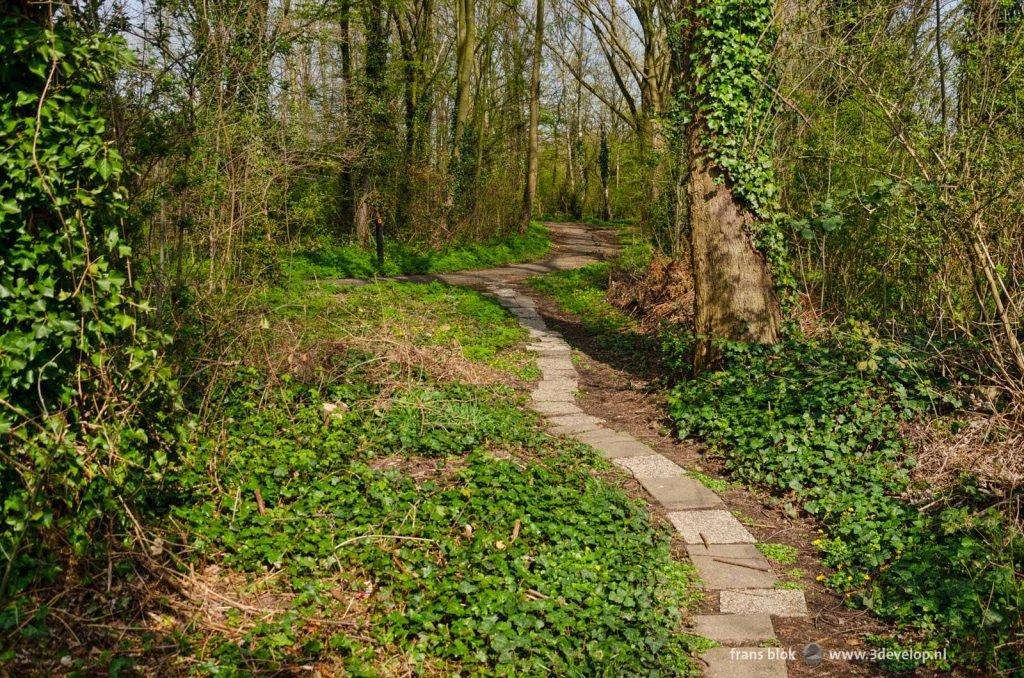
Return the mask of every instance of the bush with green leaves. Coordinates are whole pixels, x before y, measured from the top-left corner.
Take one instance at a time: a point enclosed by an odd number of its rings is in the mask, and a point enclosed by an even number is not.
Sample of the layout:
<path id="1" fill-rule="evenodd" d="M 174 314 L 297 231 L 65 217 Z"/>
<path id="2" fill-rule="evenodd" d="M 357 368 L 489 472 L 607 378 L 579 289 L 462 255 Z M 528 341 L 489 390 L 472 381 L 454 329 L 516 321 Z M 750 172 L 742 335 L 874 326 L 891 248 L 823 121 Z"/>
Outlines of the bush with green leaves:
<path id="1" fill-rule="evenodd" d="M 105 74 L 123 62 L 122 48 L 105 37 L 86 35 L 65 17 L 47 27 L 16 16 L 0 17 L 0 146 L 0 451 L 0 551 L 3 555 L 0 599 L 6 598 L 40 573 L 52 572 L 54 552 L 68 545 L 79 556 L 103 542 L 96 527 L 113 525 L 147 481 L 160 475 L 173 429 L 174 396 L 169 374 L 157 358 L 162 341 L 136 322 L 145 305 L 137 302 L 126 275 L 129 248 L 121 242 L 120 230 L 126 211 L 121 161 L 107 139 L 105 122 L 96 105 L 102 98 Z"/>
<path id="2" fill-rule="evenodd" d="M 792 341 L 769 348 L 734 343 L 725 348 L 726 360 L 721 369 L 679 383 L 668 396 L 669 409 L 682 435 L 695 434 L 707 441 L 735 478 L 778 495 L 791 512 L 801 509 L 819 521 L 825 535 L 817 542 L 826 563 L 836 569 L 826 583 L 907 632 L 906 640 L 928 650 L 946 646 L 953 664 L 1001 671 L 1020 666 L 1022 656 L 1018 640 L 1024 628 L 1024 540 L 1017 529 L 968 484 L 943 493 L 926 493 L 912 481 L 913 456 L 899 429 L 901 421 L 930 409 L 958 405 L 957 398 L 946 395 L 921 358 L 908 348 L 884 344 L 856 325 L 852 333 L 827 341 Z M 918 496 L 929 497 L 927 507 L 911 503 Z M 674 356 L 686 351 L 671 341 Z"/>

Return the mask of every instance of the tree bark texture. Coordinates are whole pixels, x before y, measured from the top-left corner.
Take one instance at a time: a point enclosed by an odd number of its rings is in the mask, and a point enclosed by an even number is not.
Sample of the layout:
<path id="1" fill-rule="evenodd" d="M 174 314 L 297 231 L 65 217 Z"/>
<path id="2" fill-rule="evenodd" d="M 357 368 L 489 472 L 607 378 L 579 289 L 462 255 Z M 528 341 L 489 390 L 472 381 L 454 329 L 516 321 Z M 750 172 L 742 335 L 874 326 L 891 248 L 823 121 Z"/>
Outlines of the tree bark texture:
<path id="1" fill-rule="evenodd" d="M 780 303 L 764 256 L 756 250 L 748 233 L 749 228 L 754 222 L 754 216 L 742 206 L 726 183 L 719 181 L 720 172 L 702 151 L 694 133 L 690 143 L 690 166 L 687 186 L 695 296 L 695 329 L 698 339 L 694 355 L 694 369 L 699 372 L 714 364 L 719 359 L 712 340 L 736 340 L 769 344 L 778 342 L 781 324 Z"/>

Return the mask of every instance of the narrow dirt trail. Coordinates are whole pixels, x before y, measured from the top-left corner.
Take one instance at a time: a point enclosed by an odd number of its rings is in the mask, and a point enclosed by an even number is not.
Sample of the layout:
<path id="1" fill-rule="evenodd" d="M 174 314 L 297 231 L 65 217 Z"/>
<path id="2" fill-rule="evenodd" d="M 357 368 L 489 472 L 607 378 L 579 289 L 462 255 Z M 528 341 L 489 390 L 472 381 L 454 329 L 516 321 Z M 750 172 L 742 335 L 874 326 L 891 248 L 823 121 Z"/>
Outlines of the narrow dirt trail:
<path id="1" fill-rule="evenodd" d="M 833 648 L 850 639 L 847 633 L 822 634 L 821 614 L 842 614 L 840 601 L 827 594 L 814 600 L 827 606 L 827 612 L 818 607 L 812 620 L 803 589 L 785 585 L 778 570 L 786 566 L 771 564 L 757 547 L 758 539 L 780 534 L 774 520 L 749 517 L 770 515 L 764 504 L 745 491 L 728 490 L 718 495 L 686 471 L 703 468 L 696 446 L 675 442 L 660 429 L 662 416 L 648 386 L 657 358 L 638 354 L 634 372 L 617 369 L 594 357 L 593 338 L 548 300 L 534 298 L 523 282 L 527 277 L 577 268 L 615 255 L 618 233 L 607 229 L 593 229 L 575 224 L 547 224 L 555 244 L 551 255 L 541 261 L 468 272 L 395 277 L 388 280 L 423 282 L 437 281 L 474 288 L 497 298 L 530 332 L 542 377 L 531 394 L 531 407 L 546 418 L 550 433 L 573 437 L 591 446 L 632 475 L 654 512 L 673 525 L 681 548 L 698 569 L 707 596 L 693 631 L 720 644 L 702 655 L 706 677 L 781 678 L 790 675 L 843 676 L 872 675 L 867 664 L 826 659 L 824 665 L 809 664 L 802 654 L 809 641 L 822 642 Z M 791 535 L 806 549 L 814 535 L 805 531 Z M 367 280 L 331 280 L 340 284 L 367 284 Z M 582 377 L 573 360 L 575 354 L 586 368 Z M 800 566 L 818 567 L 810 557 L 800 559 Z"/>

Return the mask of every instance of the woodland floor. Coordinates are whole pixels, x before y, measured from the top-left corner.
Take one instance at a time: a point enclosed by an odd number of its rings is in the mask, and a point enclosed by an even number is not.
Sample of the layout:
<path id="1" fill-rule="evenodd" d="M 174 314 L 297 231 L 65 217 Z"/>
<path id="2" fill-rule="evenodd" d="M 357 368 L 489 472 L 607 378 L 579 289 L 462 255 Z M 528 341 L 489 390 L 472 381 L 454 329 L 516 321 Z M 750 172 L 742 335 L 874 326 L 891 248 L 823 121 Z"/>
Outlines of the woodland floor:
<path id="1" fill-rule="evenodd" d="M 523 284 L 527 277 L 572 269 L 607 258 L 616 253 L 623 233 L 614 229 L 568 224 L 548 224 L 555 245 L 550 256 L 538 262 L 470 272 L 424 276 L 403 276 L 395 280 L 419 282 L 438 280 L 454 285 L 494 290 L 495 284 L 536 302 L 537 311 L 551 329 L 561 334 L 572 349 L 572 359 L 580 379 L 575 403 L 587 414 L 602 419 L 608 428 L 628 433 L 682 468 L 706 476 L 727 507 L 754 536 L 759 544 L 780 544 L 795 550 L 795 560 L 772 564 L 787 588 L 802 590 L 808 606 L 808 617 L 773 616 L 772 623 L 778 640 L 762 644 L 794 649 L 798 659 L 787 662 L 786 672 L 770 675 L 812 676 L 855 676 L 888 675 L 867 660 L 825 659 L 820 666 L 808 666 L 799 654 L 808 643 L 816 642 L 828 650 L 870 650 L 864 639 L 892 629 L 866 612 L 845 605 L 842 597 L 826 588 L 817 578 L 826 572 L 812 543 L 818 535 L 812 520 L 789 517 L 770 497 L 760 496 L 728 481 L 721 467 L 697 442 L 674 438 L 664 405 L 664 370 L 658 352 L 639 345 L 632 350 L 620 344 L 610 348 L 607 341 L 556 302 Z M 653 516 L 668 524 L 667 511 L 634 479 L 623 484 L 630 495 L 648 501 Z M 700 612 L 715 615 L 718 606 L 717 592 L 711 591 Z M 678 533 L 673 540 L 673 554 L 680 559 L 687 559 L 686 545 Z M 737 676 L 754 668 L 736 665 Z M 342 284 L 364 284 L 357 280 L 336 280 Z M 719 675 L 720 667 L 711 667 L 707 675 Z M 919 669 L 916 675 L 933 675 Z"/>

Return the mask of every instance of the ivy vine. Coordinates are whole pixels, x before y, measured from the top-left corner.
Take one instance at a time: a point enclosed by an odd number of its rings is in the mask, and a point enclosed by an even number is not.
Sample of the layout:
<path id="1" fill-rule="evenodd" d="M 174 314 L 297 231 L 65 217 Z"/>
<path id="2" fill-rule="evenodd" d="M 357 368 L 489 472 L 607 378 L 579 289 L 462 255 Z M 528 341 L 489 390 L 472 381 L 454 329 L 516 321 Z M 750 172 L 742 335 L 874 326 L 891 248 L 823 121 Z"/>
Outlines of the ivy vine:
<path id="1" fill-rule="evenodd" d="M 79 556 L 98 543 L 97 525 L 114 525 L 133 495 L 162 470 L 173 435 L 174 385 L 158 354 L 163 339 L 136 324 L 144 305 L 137 301 L 126 273 L 130 249 L 119 236 L 127 210 L 120 158 L 107 139 L 105 122 L 95 102 L 102 101 L 105 74 L 123 62 L 123 48 L 106 37 L 85 35 L 66 17 L 47 27 L 20 17 L 0 17 L 0 89 L 8 93 L 0 102 L 0 497 L 0 600 L 36 576 L 42 561 L 54 562 L 41 544 L 68 543 Z"/>
<path id="2" fill-rule="evenodd" d="M 757 249 L 765 256 L 785 303 L 790 302 L 795 283 L 789 268 L 781 222 L 780 190 L 773 164 L 774 146 L 773 140 L 777 79 L 774 67 L 773 52 L 778 36 L 773 20 L 774 0 L 698 0 L 691 16 L 680 26 L 679 35 L 688 34 L 688 40 L 678 40 L 679 48 L 689 50 L 684 60 L 689 63 L 689 86 L 682 88 L 677 103 L 677 126 L 681 129 L 692 124 L 700 125 L 700 141 L 708 156 L 723 171 L 720 180 L 728 183 L 735 196 L 757 217 L 750 234 Z"/>

